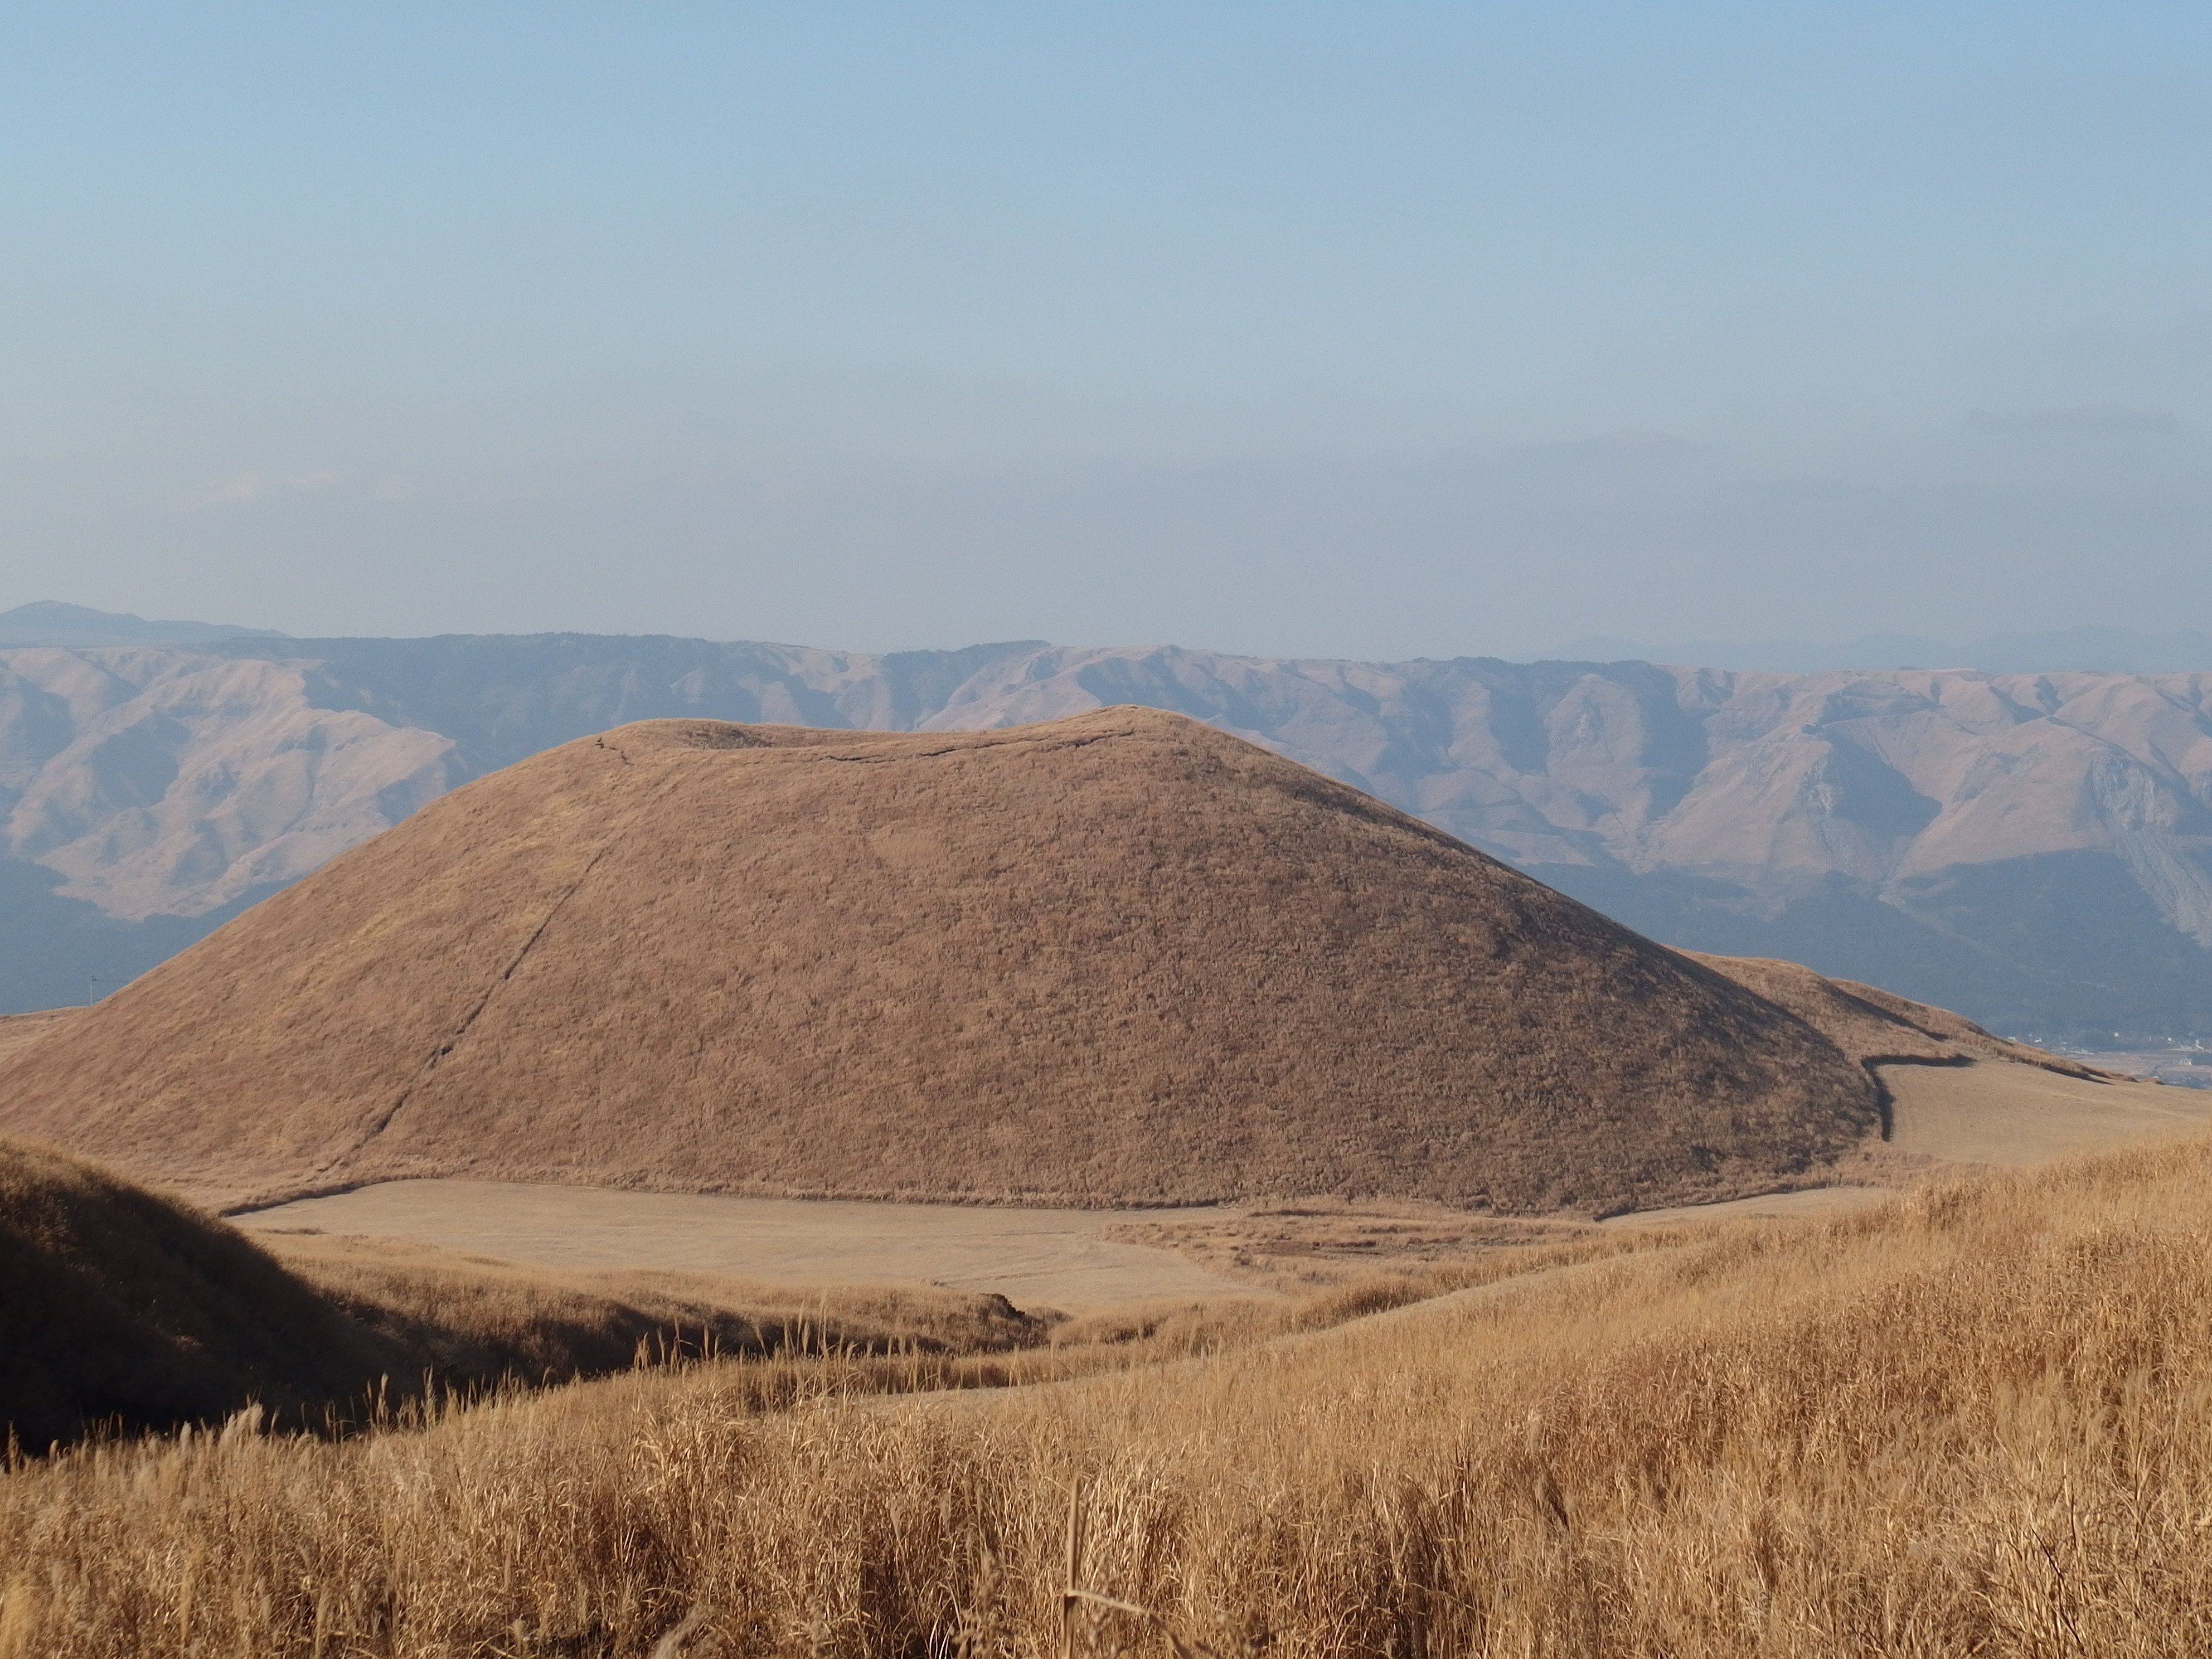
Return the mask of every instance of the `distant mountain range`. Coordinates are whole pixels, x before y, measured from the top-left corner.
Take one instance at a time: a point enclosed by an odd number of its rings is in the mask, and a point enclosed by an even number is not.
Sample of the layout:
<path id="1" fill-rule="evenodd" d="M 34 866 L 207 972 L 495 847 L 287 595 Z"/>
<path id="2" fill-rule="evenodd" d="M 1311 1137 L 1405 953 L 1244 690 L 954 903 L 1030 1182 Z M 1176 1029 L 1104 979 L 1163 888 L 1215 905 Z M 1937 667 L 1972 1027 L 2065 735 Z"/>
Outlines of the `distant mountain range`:
<path id="1" fill-rule="evenodd" d="M 1989 635 L 1964 645 L 1905 634 L 1871 635 L 1838 644 L 1806 641 L 1702 641 L 1657 646 L 1609 636 L 1589 636 L 1545 653 L 1544 660 L 1605 662 L 1632 660 L 1773 672 L 1815 672 L 1842 669 L 1965 667 L 2000 673 L 2035 673 L 2065 671 L 2156 673 L 2212 672 L 2212 635 L 2197 629 L 2153 634 L 2106 626 L 2087 626 L 2065 630 Z M 276 630 L 205 622 L 153 620 L 44 600 L 0 613 L 0 646 L 46 645 L 71 647 L 125 644 L 191 645 L 237 638 L 274 640 L 289 637 Z"/>
<path id="2" fill-rule="evenodd" d="M 1999 673 L 2037 673 L 2066 671 L 2153 673 L 2212 672 L 2212 634 L 2191 629 L 2156 635 L 2111 627 L 2088 626 L 2054 632 L 1990 635 L 1962 645 L 1907 635 L 1875 635 L 1836 644 L 1802 641 L 1705 641 L 1656 646 L 1610 637 L 1586 637 L 1547 654 L 1558 659 L 1602 661 L 1635 659 L 1759 672 L 1815 672 L 1842 669 L 1964 667 Z"/>
<path id="3" fill-rule="evenodd" d="M 27 604 L 0 614 L 0 646 L 44 645 L 72 648 L 131 644 L 194 645 L 227 638 L 244 637 L 276 639 L 285 637 L 274 630 L 190 621 L 150 621 L 129 613 L 106 612 L 60 602 L 43 601 Z"/>
<path id="4" fill-rule="evenodd" d="M 1085 649 L 1022 642 L 875 656 L 775 645 L 577 635 L 313 641 L 217 632 L 198 643 L 0 647 L 0 1010 L 71 1003 L 145 969 L 243 908 L 462 781 L 566 739 L 637 718 L 676 714 L 894 730 L 990 728 L 1127 702 L 1191 714 L 1382 796 L 1668 944 L 1730 954 L 1778 956 L 1962 1011 L 2008 1034 L 2088 1042 L 2212 1035 L 2212 674 L 1929 669 L 1777 673 L 1624 660 L 1358 662 L 1246 658 L 1171 647 Z"/>

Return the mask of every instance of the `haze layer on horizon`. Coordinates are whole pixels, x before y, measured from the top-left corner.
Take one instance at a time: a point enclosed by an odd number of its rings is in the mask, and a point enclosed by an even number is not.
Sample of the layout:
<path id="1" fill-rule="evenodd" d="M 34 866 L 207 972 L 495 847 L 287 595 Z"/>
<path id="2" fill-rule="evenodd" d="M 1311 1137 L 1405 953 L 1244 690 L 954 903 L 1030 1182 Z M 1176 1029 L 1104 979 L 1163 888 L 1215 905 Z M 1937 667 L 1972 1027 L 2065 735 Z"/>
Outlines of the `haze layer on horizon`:
<path id="1" fill-rule="evenodd" d="M 994 638 L 1194 641 L 1225 650 L 1376 658 L 1535 653 L 1565 639 L 1954 637 L 2079 626 L 2203 627 L 2212 616 L 2212 231 L 2200 204 L 2212 143 L 2212 15 L 2177 5 L 1352 7 L 240 7 L 27 9 L 0 22 L 0 608 L 46 596 L 149 615 L 210 616 L 310 635 L 579 629 L 908 647 Z"/>

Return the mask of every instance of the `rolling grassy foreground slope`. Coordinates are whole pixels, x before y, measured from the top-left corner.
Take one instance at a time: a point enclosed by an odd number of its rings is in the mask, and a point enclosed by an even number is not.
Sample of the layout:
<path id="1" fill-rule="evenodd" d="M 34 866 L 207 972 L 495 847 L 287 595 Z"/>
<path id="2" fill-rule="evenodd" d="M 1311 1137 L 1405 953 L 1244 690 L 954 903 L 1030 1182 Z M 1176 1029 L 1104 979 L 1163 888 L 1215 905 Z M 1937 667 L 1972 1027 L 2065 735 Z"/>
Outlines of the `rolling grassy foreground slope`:
<path id="1" fill-rule="evenodd" d="M 1626 1232 L 1606 1256 L 1501 1253 L 1491 1282 L 1313 1334 L 1217 1335 L 1212 1354 L 1048 1388 L 885 1401 L 863 1367 L 822 1360 L 802 1398 L 766 1408 L 744 1364 L 640 1376 L 503 1401 L 340 1444 L 246 1434 L 71 1452 L 0 1479 L 0 1655 L 894 1655 L 1169 1652 L 1398 1655 L 2186 1655 L 2212 1649 L 2212 1141 L 2202 1139 L 1924 1190 L 1845 1220 Z"/>
<path id="2" fill-rule="evenodd" d="M 1006 731 L 916 736 L 657 720 L 562 746 L 456 791 L 234 921 L 181 956 L 16 1052 L 0 1080 L 0 1129 L 47 1139 L 229 1206 L 410 1175 L 465 1176 L 684 1190 L 1145 1204 L 1312 1192 L 1385 1194 L 1515 1211 L 1634 1208 L 1768 1189 L 1854 1147 L 1878 1122 L 1879 1090 L 1862 1066 L 1803 1021 L 1725 975 L 1648 941 L 1375 799 L 1185 717 L 1127 707 Z"/>

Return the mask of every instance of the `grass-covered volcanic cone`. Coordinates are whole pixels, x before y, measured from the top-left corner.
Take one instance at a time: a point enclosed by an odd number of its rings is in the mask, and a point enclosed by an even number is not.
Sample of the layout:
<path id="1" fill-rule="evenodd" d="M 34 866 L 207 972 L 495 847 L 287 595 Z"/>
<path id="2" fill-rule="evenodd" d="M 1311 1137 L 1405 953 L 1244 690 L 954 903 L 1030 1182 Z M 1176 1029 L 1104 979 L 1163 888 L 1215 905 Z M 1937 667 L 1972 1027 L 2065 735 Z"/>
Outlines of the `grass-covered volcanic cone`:
<path id="1" fill-rule="evenodd" d="M 1034 726 L 962 734 L 881 734 L 683 720 L 642 723 L 554 749 L 443 797 L 21 1050 L 0 1078 L 0 1127 L 46 1137 L 224 1203 L 430 1173 L 713 1190 L 1147 1203 L 1323 1192 L 1423 1197 L 1518 1210 L 1673 1203 L 1759 1188 L 1847 1148 L 1877 1122 L 1875 1088 L 1863 1069 L 1793 1014 L 1363 793 L 1184 717 L 1119 707 Z"/>

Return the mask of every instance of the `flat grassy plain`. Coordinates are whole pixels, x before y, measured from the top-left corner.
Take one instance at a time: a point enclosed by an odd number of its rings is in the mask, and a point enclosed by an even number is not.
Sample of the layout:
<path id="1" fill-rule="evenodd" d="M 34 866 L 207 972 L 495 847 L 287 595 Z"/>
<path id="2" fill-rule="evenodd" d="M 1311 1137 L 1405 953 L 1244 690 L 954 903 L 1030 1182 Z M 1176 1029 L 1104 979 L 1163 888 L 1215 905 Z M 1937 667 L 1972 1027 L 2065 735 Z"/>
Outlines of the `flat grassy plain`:
<path id="1" fill-rule="evenodd" d="M 707 1362 L 417 1413 L 343 1442 L 268 1435 L 244 1418 L 222 1432 L 95 1446 L 15 1464 L 0 1481 L 0 1655 L 536 1655 L 1213 1653 L 1589 1655 L 2187 1654 L 2212 1648 L 2212 1139 L 2197 1138 L 1939 1184 L 1839 1217 L 1623 1229 L 1500 1249 L 1462 1266 L 1130 1331 L 1077 1330 L 959 1380 L 1039 1386 L 946 1389 L 945 1361 L 836 1355 Z"/>
<path id="2" fill-rule="evenodd" d="M 1250 1289 L 1166 1250 L 1135 1246 L 1109 1236 L 1120 1211 L 782 1200 L 432 1179 L 390 1182 L 233 1216 L 234 1224 L 282 1255 L 300 1253 L 322 1236 L 325 1257 L 343 1253 L 342 1237 L 411 1241 L 439 1250 L 500 1258 L 556 1270 L 675 1270 L 787 1287 L 898 1285 L 1002 1293 L 1024 1308 L 1069 1310 L 1160 1298 L 1203 1299 Z"/>

